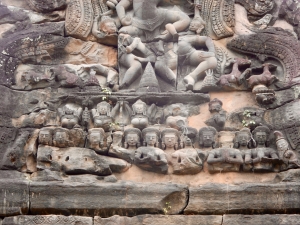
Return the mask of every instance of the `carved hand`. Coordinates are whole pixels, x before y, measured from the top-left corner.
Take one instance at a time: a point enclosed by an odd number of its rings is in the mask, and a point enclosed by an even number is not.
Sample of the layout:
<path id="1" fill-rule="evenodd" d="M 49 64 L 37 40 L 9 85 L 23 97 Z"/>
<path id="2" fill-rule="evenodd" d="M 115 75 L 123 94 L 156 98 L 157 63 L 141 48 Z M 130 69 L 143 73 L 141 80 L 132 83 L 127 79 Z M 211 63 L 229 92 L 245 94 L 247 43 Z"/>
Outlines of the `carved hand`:
<path id="1" fill-rule="evenodd" d="M 131 25 L 132 21 L 132 20 L 131 16 L 127 15 L 121 19 L 121 23 L 123 26 L 127 26 Z"/>

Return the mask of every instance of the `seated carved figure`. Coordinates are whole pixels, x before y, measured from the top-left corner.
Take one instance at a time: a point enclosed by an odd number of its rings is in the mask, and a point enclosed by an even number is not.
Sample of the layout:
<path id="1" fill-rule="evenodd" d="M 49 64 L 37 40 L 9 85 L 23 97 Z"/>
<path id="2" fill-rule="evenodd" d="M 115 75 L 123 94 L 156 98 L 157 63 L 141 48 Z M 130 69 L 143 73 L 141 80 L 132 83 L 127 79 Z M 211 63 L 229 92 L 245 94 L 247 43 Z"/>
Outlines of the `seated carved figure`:
<path id="1" fill-rule="evenodd" d="M 52 144 L 52 140 L 53 130 L 54 129 L 45 127 L 40 130 L 38 140 L 39 144 L 45 145 L 49 145 L 50 147 Z"/>
<path id="2" fill-rule="evenodd" d="M 88 142 L 88 143 L 87 147 L 91 149 L 96 150 L 94 151 L 100 154 L 105 154 L 107 153 L 107 149 L 104 148 L 104 139 L 105 133 L 103 129 L 101 128 L 91 128 L 93 129 L 89 129 L 88 134 L 88 138 L 87 136 Z"/>
<path id="3" fill-rule="evenodd" d="M 216 147 L 216 138 L 217 130 L 213 127 L 207 126 L 209 127 L 204 127 L 199 130 L 199 144 L 202 149 L 206 150 L 210 150 Z"/>
<path id="4" fill-rule="evenodd" d="M 251 171 L 253 167 L 251 157 L 251 150 L 252 144 L 251 146 L 252 136 L 250 129 L 248 128 L 244 128 L 239 131 L 235 133 L 234 144 L 234 148 L 238 148 L 240 151 L 245 162 L 243 165 L 243 171 Z"/>
<path id="5" fill-rule="evenodd" d="M 250 151 L 245 154 L 245 163 L 248 162 L 252 162 L 253 164 L 253 171 L 262 172 L 266 172 L 273 171 L 274 169 L 274 165 L 279 163 L 279 158 L 277 153 L 275 149 L 267 147 L 268 145 L 269 140 L 270 130 L 268 127 L 264 126 L 257 126 L 252 132 L 255 142 L 256 148 L 251 149 L 251 153 L 250 155 Z"/>
<path id="6" fill-rule="evenodd" d="M 165 128 L 161 133 L 162 145 L 162 149 L 165 150 L 166 154 L 169 155 L 179 148 L 179 146 L 180 146 L 178 142 L 179 142 L 180 136 L 179 131 L 173 128 Z"/>
<path id="7" fill-rule="evenodd" d="M 70 129 L 80 127 L 79 123 L 80 121 L 83 110 L 79 105 L 74 104 L 70 103 L 72 104 L 67 104 L 64 106 L 58 109 L 58 115 L 60 116 L 61 126 Z"/>
<path id="8" fill-rule="evenodd" d="M 158 39 L 164 40 L 172 38 L 174 41 L 178 39 L 178 32 L 185 30 L 189 26 L 190 20 L 188 16 L 184 13 L 179 10 L 168 10 L 157 7 L 160 1 L 161 0 L 152 0 L 148 1 L 144 0 L 140 1 L 121 0 L 116 6 L 116 10 L 119 18 L 123 27 L 119 31 L 119 33 L 125 33 L 130 35 L 134 37 L 140 37 L 144 43 L 145 41 L 149 42 Z M 125 10 L 129 8 L 132 4 L 134 13 L 132 17 L 129 14 L 125 15 Z M 164 25 L 165 31 L 161 34 L 161 29 Z"/>
<path id="9" fill-rule="evenodd" d="M 160 133 L 158 129 L 149 127 L 151 128 L 147 128 L 143 129 L 142 133 L 144 141 L 144 145 L 147 147 L 140 147 L 136 150 L 135 154 L 134 163 L 140 168 L 145 170 L 164 174 L 168 172 L 168 163 L 165 152 L 164 151 L 156 147 L 154 147 L 158 144 L 159 136 L 160 138 Z"/>
<path id="10" fill-rule="evenodd" d="M 147 109 L 147 104 L 140 100 L 137 100 L 132 106 L 133 111 L 132 112 L 131 124 L 135 127 L 141 129 L 142 129 L 148 126 L 149 120 L 148 122 Z"/>
<path id="11" fill-rule="evenodd" d="M 134 159 L 135 150 L 139 147 L 140 147 L 141 133 L 140 129 L 134 128 L 129 128 L 124 131 L 125 140 L 124 145 L 124 149 L 121 144 L 123 133 L 119 131 L 113 133 L 113 142 L 110 149 L 108 154 L 111 156 L 123 159 L 127 161 L 128 162 L 132 163 Z"/>
<path id="12" fill-rule="evenodd" d="M 185 112 L 184 113 L 183 106 L 180 104 L 173 104 L 166 108 L 164 113 L 166 116 L 166 125 L 172 128 L 174 128 L 178 130 L 182 127 L 180 126 L 187 126 L 188 124 L 187 116 L 189 115 Z"/>
<path id="13" fill-rule="evenodd" d="M 219 131 L 223 129 L 226 121 L 226 110 L 225 112 L 222 108 L 223 103 L 219 99 L 215 98 L 209 102 L 209 110 L 212 115 L 213 116 L 209 119 L 205 121 L 205 125 L 206 124 L 215 128 Z"/>
<path id="14" fill-rule="evenodd" d="M 213 173 L 216 172 L 238 172 L 240 169 L 241 164 L 243 164 L 243 160 L 241 152 L 237 149 L 231 148 L 218 148 L 210 151 L 207 159 L 208 167 L 209 172 Z"/>
<path id="15" fill-rule="evenodd" d="M 203 168 L 203 164 L 206 154 L 203 152 L 198 151 L 193 147 L 192 142 L 187 136 L 184 141 L 184 148 L 176 151 L 172 154 L 172 159 L 171 161 L 173 169 L 173 174 L 178 174 L 182 175 L 189 174 L 195 174 L 199 173 L 202 169 Z"/>
<path id="16" fill-rule="evenodd" d="M 97 104 L 97 109 L 92 109 L 92 114 L 95 128 L 103 128 L 105 132 L 106 131 L 109 131 L 111 123 L 112 123 L 111 112 L 111 105 L 105 101 L 103 101 Z"/>

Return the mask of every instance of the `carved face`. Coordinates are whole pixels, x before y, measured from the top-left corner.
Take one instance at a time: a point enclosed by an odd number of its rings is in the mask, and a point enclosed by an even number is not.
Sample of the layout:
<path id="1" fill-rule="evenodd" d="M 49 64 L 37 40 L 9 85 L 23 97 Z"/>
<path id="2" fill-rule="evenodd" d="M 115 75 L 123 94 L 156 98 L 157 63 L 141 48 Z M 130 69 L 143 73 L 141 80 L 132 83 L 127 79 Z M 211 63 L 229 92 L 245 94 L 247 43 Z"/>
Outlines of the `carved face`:
<path id="1" fill-rule="evenodd" d="M 138 135 L 133 133 L 130 133 L 126 135 L 126 141 L 129 146 L 136 146 L 139 141 L 139 137 Z"/>
<path id="2" fill-rule="evenodd" d="M 100 143 L 101 139 L 101 134 L 98 132 L 93 132 L 89 134 L 89 141 L 91 145 L 98 145 Z"/>
<path id="3" fill-rule="evenodd" d="M 97 111 L 98 111 L 100 115 L 106 115 L 107 113 L 107 107 L 103 105 L 101 105 L 97 107 Z"/>
<path id="4" fill-rule="evenodd" d="M 77 117 L 73 115 L 65 115 L 67 116 L 63 116 L 61 120 L 62 127 L 64 127 L 70 129 L 74 127 L 79 122 L 78 117 Z"/>
<path id="5" fill-rule="evenodd" d="M 167 148 L 174 148 L 175 145 L 177 141 L 177 139 L 176 135 L 172 134 L 168 134 L 164 135 L 164 142 Z"/>
<path id="6" fill-rule="evenodd" d="M 214 136 L 212 132 L 204 132 L 202 136 L 203 142 L 203 146 L 206 147 L 212 147 L 214 140 Z"/>
<path id="7" fill-rule="evenodd" d="M 143 113 L 145 110 L 145 108 L 143 104 L 135 104 L 134 107 L 136 114 L 143 114 Z"/>
<path id="8" fill-rule="evenodd" d="M 100 26 L 100 31 L 101 29 L 104 33 L 109 34 L 115 34 L 117 32 L 117 28 L 114 22 L 112 21 L 108 21 L 110 20 L 106 21 Z"/>
<path id="9" fill-rule="evenodd" d="M 172 111 L 172 115 L 175 116 L 176 116 L 180 115 L 181 111 L 180 107 L 174 107 Z"/>
<path id="10" fill-rule="evenodd" d="M 146 141 L 147 145 L 148 145 L 152 146 L 156 144 L 157 140 L 157 136 L 155 132 L 148 132 L 146 135 Z"/>
<path id="11" fill-rule="evenodd" d="M 238 142 L 241 146 L 247 146 L 247 145 L 250 140 L 250 136 L 248 134 L 244 133 L 240 133 L 237 138 Z"/>
<path id="12" fill-rule="evenodd" d="M 51 133 L 48 131 L 40 131 L 39 134 L 39 143 L 45 145 L 49 145 L 51 142 L 52 136 L 51 138 Z"/>
<path id="13" fill-rule="evenodd" d="M 217 102 L 212 102 L 214 103 L 211 103 L 209 107 L 209 111 L 212 113 L 214 112 L 218 112 L 222 109 L 222 105 L 221 104 Z"/>
<path id="14" fill-rule="evenodd" d="M 54 142 L 57 147 L 67 147 L 68 143 L 68 136 L 66 132 L 59 131 L 55 133 L 53 139 Z"/>
<path id="15" fill-rule="evenodd" d="M 189 29 L 190 31 L 197 32 L 197 30 L 199 34 L 204 28 L 204 25 L 199 21 L 194 20 L 192 21 L 191 21 Z"/>
<path id="16" fill-rule="evenodd" d="M 255 141 L 260 145 L 264 145 L 265 144 L 267 140 L 267 136 L 266 132 L 256 132 L 254 136 Z"/>

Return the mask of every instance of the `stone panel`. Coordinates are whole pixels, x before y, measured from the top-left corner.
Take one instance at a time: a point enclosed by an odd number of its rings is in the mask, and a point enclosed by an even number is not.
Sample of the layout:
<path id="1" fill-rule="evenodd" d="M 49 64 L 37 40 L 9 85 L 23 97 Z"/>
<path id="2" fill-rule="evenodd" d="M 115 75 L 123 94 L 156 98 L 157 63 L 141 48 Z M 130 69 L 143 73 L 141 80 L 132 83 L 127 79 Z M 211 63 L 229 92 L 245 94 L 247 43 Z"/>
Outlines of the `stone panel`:
<path id="1" fill-rule="evenodd" d="M 298 212 L 300 207 L 299 198 L 299 193 L 300 185 L 295 183 L 262 184 L 256 183 L 250 184 L 233 185 L 221 184 L 208 184 L 198 187 L 190 188 L 190 195 L 189 203 L 184 212 L 186 214 L 223 214 L 240 213 L 244 214 L 261 213 L 286 213 L 284 212 L 294 213 Z"/>
<path id="2" fill-rule="evenodd" d="M 0 217 L 10 216 L 14 215 L 27 214 L 29 209 L 29 184 L 28 180 L 25 180 L 25 176 L 23 174 L 16 171 L 6 171 L 0 170 L 0 200 L 1 198 L 0 205 Z"/>
<path id="3" fill-rule="evenodd" d="M 148 213 L 153 214 L 158 213 L 162 214 L 167 202 L 173 207 L 168 212 L 168 214 L 176 214 L 181 212 L 186 205 L 187 197 L 187 191 L 186 186 L 174 184 L 147 184 L 127 182 L 106 183 L 98 181 L 94 178 L 74 182 L 32 182 L 30 190 L 31 196 L 31 213 L 36 214 L 42 214 L 55 213 L 63 214 L 99 216 L 106 217 L 118 214 L 118 215 L 131 216 Z"/>
<path id="4" fill-rule="evenodd" d="M 242 225 L 240 224 L 247 225 L 253 224 L 258 225 L 275 225 L 273 224 L 280 225 L 284 225 L 299 224 L 300 215 L 294 215 L 296 214 L 289 215 L 285 214 L 281 215 L 276 214 L 278 215 L 224 215 L 223 217 L 223 221 L 222 225 Z"/>
<path id="5" fill-rule="evenodd" d="M 89 225 L 93 225 L 93 218 L 89 217 L 69 216 L 53 215 L 49 215 L 27 216 L 21 215 L 23 216 L 8 217 L 3 219 L 3 225 L 31 225 L 35 224 L 50 225 L 76 225 L 80 224 Z"/>
<path id="6" fill-rule="evenodd" d="M 205 225 L 221 225 L 222 223 L 222 216 L 195 215 L 186 216 L 182 215 L 175 215 L 171 216 L 163 215 L 138 215 L 140 216 L 132 217 L 127 217 L 113 216 L 109 218 L 105 218 L 97 217 L 94 218 L 94 225 L 120 224 L 125 225 L 141 225 L 139 224 L 148 225 L 156 225 L 158 224 L 171 225 L 175 224 L 180 225 L 194 225 L 198 224 Z"/>

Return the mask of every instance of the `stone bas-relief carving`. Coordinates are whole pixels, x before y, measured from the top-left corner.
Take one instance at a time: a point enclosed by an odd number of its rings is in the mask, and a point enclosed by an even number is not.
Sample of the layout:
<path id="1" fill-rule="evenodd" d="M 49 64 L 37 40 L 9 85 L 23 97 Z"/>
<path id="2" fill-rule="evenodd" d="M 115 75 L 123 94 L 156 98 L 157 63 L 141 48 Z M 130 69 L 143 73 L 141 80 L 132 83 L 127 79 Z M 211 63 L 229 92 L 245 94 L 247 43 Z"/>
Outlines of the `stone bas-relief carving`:
<path id="1" fill-rule="evenodd" d="M 0 178 L 1 185 L 0 223 L 63 223 L 67 224 L 93 223 L 91 216 L 107 217 L 117 214 L 133 218 L 139 214 L 169 214 L 188 213 L 194 199 L 186 194 L 204 195 L 193 192 L 191 186 L 198 185 L 210 193 L 228 193 L 249 181 L 261 181 L 264 189 L 263 207 L 266 211 L 257 208 L 257 201 L 248 207 L 245 203 L 239 203 L 238 213 L 294 213 L 298 211 L 297 204 L 289 207 L 289 202 L 299 197 L 291 195 L 285 203 L 281 203 L 282 193 L 296 193 L 300 146 L 299 123 L 299 68 L 300 62 L 298 1 L 218 0 L 173 1 L 165 0 L 92 0 L 56 1 L 42 0 L 13 1 L 2 0 L 0 22 L 0 91 L 2 95 L 0 111 Z M 205 207 L 214 203 L 198 204 L 193 214 L 226 213 L 223 219 L 236 208 L 233 201 L 228 202 L 223 199 L 212 210 Z M 264 183 L 273 179 L 281 170 L 294 175 L 276 184 Z M 10 174 L 14 181 L 23 176 L 26 182 L 3 182 L 3 173 Z M 91 215 L 88 221 L 65 216 L 74 215 Z M 22 216 L 12 219 L 7 217 L 31 212 L 32 216 Z M 268 206 L 266 199 L 276 199 L 272 207 Z M 171 182 L 176 184 L 163 184 L 155 185 L 151 182 Z M 289 187 L 282 183 L 287 181 L 295 183 Z M 159 190 L 167 193 L 157 199 Z M 62 216 L 41 215 L 50 213 L 66 215 Z M 148 183 L 138 186 L 135 180 Z M 220 183 L 205 186 L 208 181 Z M 20 202 L 16 191 L 22 193 Z M 110 205 L 112 197 L 116 203 Z M 118 196 L 124 192 L 124 199 Z M 189 184 L 182 187 L 179 183 Z"/>
<path id="2" fill-rule="evenodd" d="M 225 124 L 226 118 L 226 110 L 225 112 L 222 108 L 223 102 L 216 98 L 209 102 L 209 110 L 212 115 L 212 117 L 206 121 L 205 120 L 206 125 L 211 126 L 215 128 L 219 131 L 222 130 Z"/>
<path id="3" fill-rule="evenodd" d="M 196 174 L 198 173 L 202 170 L 204 161 L 207 157 L 207 153 L 201 151 L 193 147 L 191 139 L 190 140 L 187 136 L 184 141 L 184 148 L 181 149 L 176 151 L 172 154 L 172 161 L 171 159 L 173 170 L 173 174 L 178 174 L 182 175 L 189 174 Z"/>
<path id="4" fill-rule="evenodd" d="M 141 132 L 139 129 L 135 128 L 129 128 L 124 131 L 125 142 L 124 140 L 124 147 L 122 147 L 122 141 L 123 133 L 119 131 L 113 133 L 113 143 L 112 143 L 108 154 L 111 156 L 123 159 L 130 163 L 134 162 L 135 150 L 141 146 Z"/>
<path id="5" fill-rule="evenodd" d="M 161 174 L 167 173 L 168 169 L 168 165 L 167 156 L 165 152 L 157 147 L 155 147 L 159 144 L 160 132 L 160 131 L 155 128 L 150 127 L 148 128 L 143 129 L 142 133 L 143 139 L 143 143 L 145 147 L 140 147 L 136 150 L 135 154 L 134 163 L 139 167 L 145 170 L 152 171 L 159 173 L 163 173 Z"/>
<path id="6" fill-rule="evenodd" d="M 269 138 L 270 134 L 270 130 L 268 127 L 264 126 L 257 126 L 252 132 L 255 143 L 255 148 L 251 149 L 251 156 L 249 156 L 246 152 L 245 157 L 245 162 L 247 156 L 247 161 L 248 163 L 252 161 L 253 163 L 253 170 L 256 171 L 272 171 L 274 166 L 279 163 L 279 158 L 276 150 L 272 148 L 268 147 Z"/>

